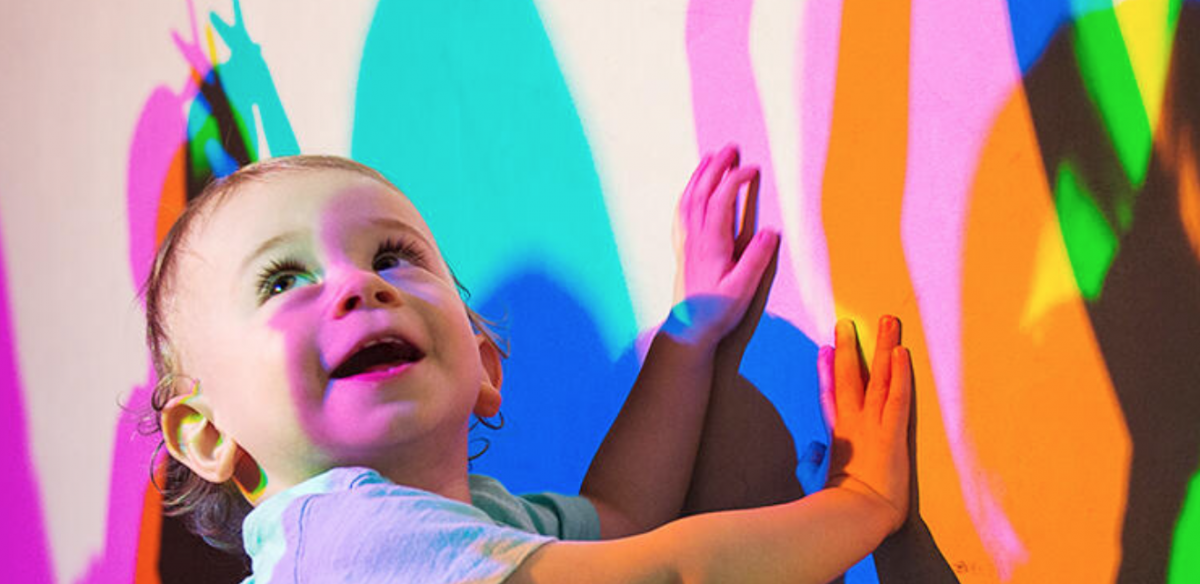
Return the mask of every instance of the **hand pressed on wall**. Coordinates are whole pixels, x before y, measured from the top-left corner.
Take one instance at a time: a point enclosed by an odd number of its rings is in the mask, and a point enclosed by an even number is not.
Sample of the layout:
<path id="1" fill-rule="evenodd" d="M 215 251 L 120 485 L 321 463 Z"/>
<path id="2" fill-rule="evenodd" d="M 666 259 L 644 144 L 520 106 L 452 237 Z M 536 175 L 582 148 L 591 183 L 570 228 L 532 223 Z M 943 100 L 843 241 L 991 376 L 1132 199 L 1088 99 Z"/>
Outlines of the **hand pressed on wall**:
<path id="1" fill-rule="evenodd" d="M 836 328 L 836 348 L 822 347 L 819 357 L 818 369 L 820 380 L 822 405 L 833 426 L 833 441 L 828 486 L 849 488 L 876 499 L 892 510 L 892 531 L 898 530 L 908 517 L 910 481 L 907 432 L 912 395 L 911 363 L 907 349 L 899 345 L 899 322 L 894 316 L 881 318 L 874 358 L 869 373 L 861 361 L 859 344 L 854 324 L 848 320 L 839 321 Z"/>
<path id="2" fill-rule="evenodd" d="M 672 321 L 681 326 L 668 330 L 685 341 L 713 347 L 733 331 L 738 330 L 743 350 L 761 313 L 773 275 L 774 260 L 780 238 L 774 231 L 755 231 L 755 221 L 759 172 L 757 167 L 738 168 L 738 153 L 735 147 L 728 146 L 718 152 L 704 157 L 691 177 L 679 204 L 676 227 L 677 250 L 681 253 L 676 283 L 678 302 L 672 312 Z M 740 229 L 736 226 L 738 195 L 745 186 L 747 190 Z"/>

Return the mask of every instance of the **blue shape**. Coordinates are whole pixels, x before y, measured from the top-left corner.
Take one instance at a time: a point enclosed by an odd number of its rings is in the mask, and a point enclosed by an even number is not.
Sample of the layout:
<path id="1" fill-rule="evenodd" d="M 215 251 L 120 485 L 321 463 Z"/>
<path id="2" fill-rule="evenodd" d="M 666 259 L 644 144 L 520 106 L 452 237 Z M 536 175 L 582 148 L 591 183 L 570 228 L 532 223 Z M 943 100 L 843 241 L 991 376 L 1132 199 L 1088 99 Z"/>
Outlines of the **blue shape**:
<path id="1" fill-rule="evenodd" d="M 504 362 L 503 405 L 505 425 L 499 432 L 477 427 L 473 435 L 473 452 L 479 450 L 479 439 L 489 443 L 487 452 L 473 462 L 473 471 L 498 477 L 514 492 L 554 491 L 576 493 L 590 461 L 628 394 L 639 366 L 635 353 L 630 349 L 617 361 L 611 361 L 596 323 L 577 297 L 551 275 L 535 267 L 520 269 L 497 287 L 494 294 L 477 306 L 480 313 L 503 324 L 499 332 L 509 340 L 512 355 Z"/>
<path id="2" fill-rule="evenodd" d="M 819 399 L 819 387 L 816 369 L 818 346 L 801 331 L 784 319 L 766 315 L 760 323 L 744 357 L 741 371 L 777 409 L 793 438 L 798 454 L 797 476 L 806 494 L 823 489 L 828 473 L 831 429 L 824 419 Z M 847 571 L 844 577 L 845 584 L 878 584 L 880 580 L 876 568 L 873 555 L 869 555 Z"/>
<path id="3" fill-rule="evenodd" d="M 204 148 L 205 156 L 214 176 L 218 178 L 222 178 L 231 174 L 237 170 L 239 166 L 236 160 L 231 157 L 217 140 L 213 139 L 209 139 L 204 142 Z"/>
<path id="4" fill-rule="evenodd" d="M 1015 50 L 1022 75 L 1027 74 L 1043 53 L 1051 40 L 1061 27 L 1072 19 L 1072 0 L 1009 0 L 1010 23 Z"/>

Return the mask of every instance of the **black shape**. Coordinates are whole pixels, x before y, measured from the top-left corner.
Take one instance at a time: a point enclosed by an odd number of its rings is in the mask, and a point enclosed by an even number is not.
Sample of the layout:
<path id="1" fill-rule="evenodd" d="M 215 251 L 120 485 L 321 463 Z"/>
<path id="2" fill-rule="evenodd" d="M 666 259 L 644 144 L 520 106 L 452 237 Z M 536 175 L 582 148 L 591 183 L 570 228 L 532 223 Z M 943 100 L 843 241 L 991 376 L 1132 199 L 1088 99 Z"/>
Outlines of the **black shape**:
<path id="1" fill-rule="evenodd" d="M 1200 357 L 1200 264 L 1190 244 L 1180 216 L 1178 167 L 1197 161 L 1179 161 L 1178 156 L 1196 154 L 1179 151 L 1177 138 L 1187 132 L 1193 148 L 1198 145 L 1197 123 L 1200 111 L 1200 7 L 1185 2 L 1179 16 L 1162 116 L 1155 138 L 1161 141 L 1151 158 L 1145 183 L 1137 193 L 1124 177 L 1104 123 L 1086 91 L 1074 49 L 1075 29 L 1067 29 L 1051 43 L 1042 61 L 1031 70 L 1024 83 L 1049 178 L 1062 160 L 1074 161 L 1095 200 L 1114 226 L 1113 203 L 1125 196 L 1133 198 L 1133 221 L 1122 235 L 1099 298 L 1086 306 L 1133 443 L 1118 583 L 1164 582 L 1174 530 L 1190 479 L 1200 463 L 1200 385 Z"/>
<path id="2" fill-rule="evenodd" d="M 208 105 L 211 115 L 217 124 L 221 146 L 240 168 L 253 162 L 246 140 L 237 122 L 234 110 L 220 77 L 218 69 L 214 69 L 202 80 L 197 97 Z M 186 201 L 190 202 L 200 194 L 205 186 L 215 178 L 211 170 L 211 165 L 205 165 L 208 171 L 196 175 L 192 155 L 191 144 L 184 149 L 186 176 Z"/>
<path id="3" fill-rule="evenodd" d="M 207 584 L 238 583 L 250 574 L 248 558 L 244 555 L 236 556 L 225 553 L 209 546 L 202 539 L 188 531 L 181 520 L 175 517 L 163 516 L 161 542 L 158 569 L 162 584 Z"/>

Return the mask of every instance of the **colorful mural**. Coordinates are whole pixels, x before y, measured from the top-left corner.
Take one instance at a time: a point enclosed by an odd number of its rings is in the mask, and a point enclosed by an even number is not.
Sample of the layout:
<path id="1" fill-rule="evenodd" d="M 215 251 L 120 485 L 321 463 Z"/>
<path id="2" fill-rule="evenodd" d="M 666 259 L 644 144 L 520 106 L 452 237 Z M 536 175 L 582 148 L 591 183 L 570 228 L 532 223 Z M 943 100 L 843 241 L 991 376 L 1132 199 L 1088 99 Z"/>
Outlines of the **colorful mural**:
<path id="1" fill-rule="evenodd" d="M 913 512 L 905 527 L 844 576 L 844 582 L 1194 582 L 1200 575 L 1200 393 L 1200 359 L 1200 158 L 1200 4 L 1178 0 L 1017 0 L 868 2 L 864 0 L 619 2 L 588 8 L 564 1 L 382 0 L 362 7 L 350 63 L 292 63 L 289 51 L 330 40 L 288 31 L 299 22 L 352 17 L 271 3 L 172 4 L 173 21 L 147 15 L 140 32 L 171 40 L 173 66 L 144 68 L 140 112 L 123 127 L 128 149 L 105 160 L 128 171 L 105 204 L 125 214 L 131 303 L 170 224 L 207 182 L 261 158 L 328 149 L 306 138 L 334 125 L 346 137 L 341 153 L 382 170 L 419 206 L 476 310 L 497 321 L 513 352 L 505 371 L 504 429 L 477 428 L 474 470 L 499 477 L 513 490 L 575 491 L 636 373 L 646 337 L 657 325 L 646 307 L 668 306 L 673 266 L 662 248 L 670 215 L 646 233 L 635 213 L 672 206 L 699 156 L 734 142 L 743 162 L 761 166 L 757 221 L 784 234 L 774 289 L 738 377 L 716 388 L 687 512 L 777 502 L 822 488 L 830 433 L 817 398 L 816 356 L 838 316 L 857 319 L 863 339 L 873 339 L 876 315 L 896 314 L 914 359 Z M 213 551 L 163 512 L 154 480 L 157 440 L 138 431 L 155 375 L 116 389 L 126 407 L 107 413 L 114 429 L 102 539 L 89 557 L 67 562 L 48 521 L 41 484 L 64 477 L 39 476 L 37 440 L 20 365 L 25 335 L 47 334 L 19 323 L 34 285 L 0 275 L 0 331 L 7 340 L 0 364 L 0 426 L 13 479 L 5 487 L 9 523 L 2 539 L 30 582 L 235 582 L 245 573 L 242 560 Z M 303 91 L 332 79 L 353 79 L 339 90 L 351 108 L 316 123 Z M 610 149 L 629 140 L 689 146 L 636 164 Z M 0 166 L 5 259 L 17 252 L 8 222 L 26 221 Z M 674 67 L 640 71 L 637 51 L 639 34 Z M 673 98 L 674 126 L 650 118 L 635 102 Z M 629 186 L 631 176 L 665 176 L 677 189 L 658 193 Z M 604 89 L 616 77 L 645 86 L 635 101 Z M 632 285 L 643 273 L 663 279 L 656 289 Z M 649 128 L 674 127 L 680 136 L 663 137 Z M 592 20 L 595 39 L 572 19 Z"/>

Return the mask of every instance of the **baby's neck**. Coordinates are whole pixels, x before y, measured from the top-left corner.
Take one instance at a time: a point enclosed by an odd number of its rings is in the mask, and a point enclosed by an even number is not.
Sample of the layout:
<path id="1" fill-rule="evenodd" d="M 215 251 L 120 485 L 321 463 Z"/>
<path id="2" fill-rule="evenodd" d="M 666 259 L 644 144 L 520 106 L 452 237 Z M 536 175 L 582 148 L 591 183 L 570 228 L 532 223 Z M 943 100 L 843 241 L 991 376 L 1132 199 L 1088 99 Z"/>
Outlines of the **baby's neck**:
<path id="1" fill-rule="evenodd" d="M 290 488 L 336 467 L 365 467 L 374 470 L 387 479 L 397 484 L 426 491 L 469 504 L 471 500 L 468 478 L 468 459 L 465 435 L 460 444 L 450 449 L 423 448 L 415 444 L 405 445 L 401 454 L 384 457 L 375 456 L 345 459 L 335 464 L 281 473 L 272 473 L 270 469 L 265 470 L 268 479 L 261 495 L 253 499 L 247 497 L 254 506 L 274 494 Z"/>
<path id="2" fill-rule="evenodd" d="M 467 467 L 465 458 L 461 466 L 450 466 L 443 460 L 437 463 L 417 468 L 407 465 L 402 468 L 390 468 L 379 465 L 369 465 L 384 477 L 397 484 L 430 492 L 461 502 L 471 503 L 468 479 Z"/>

